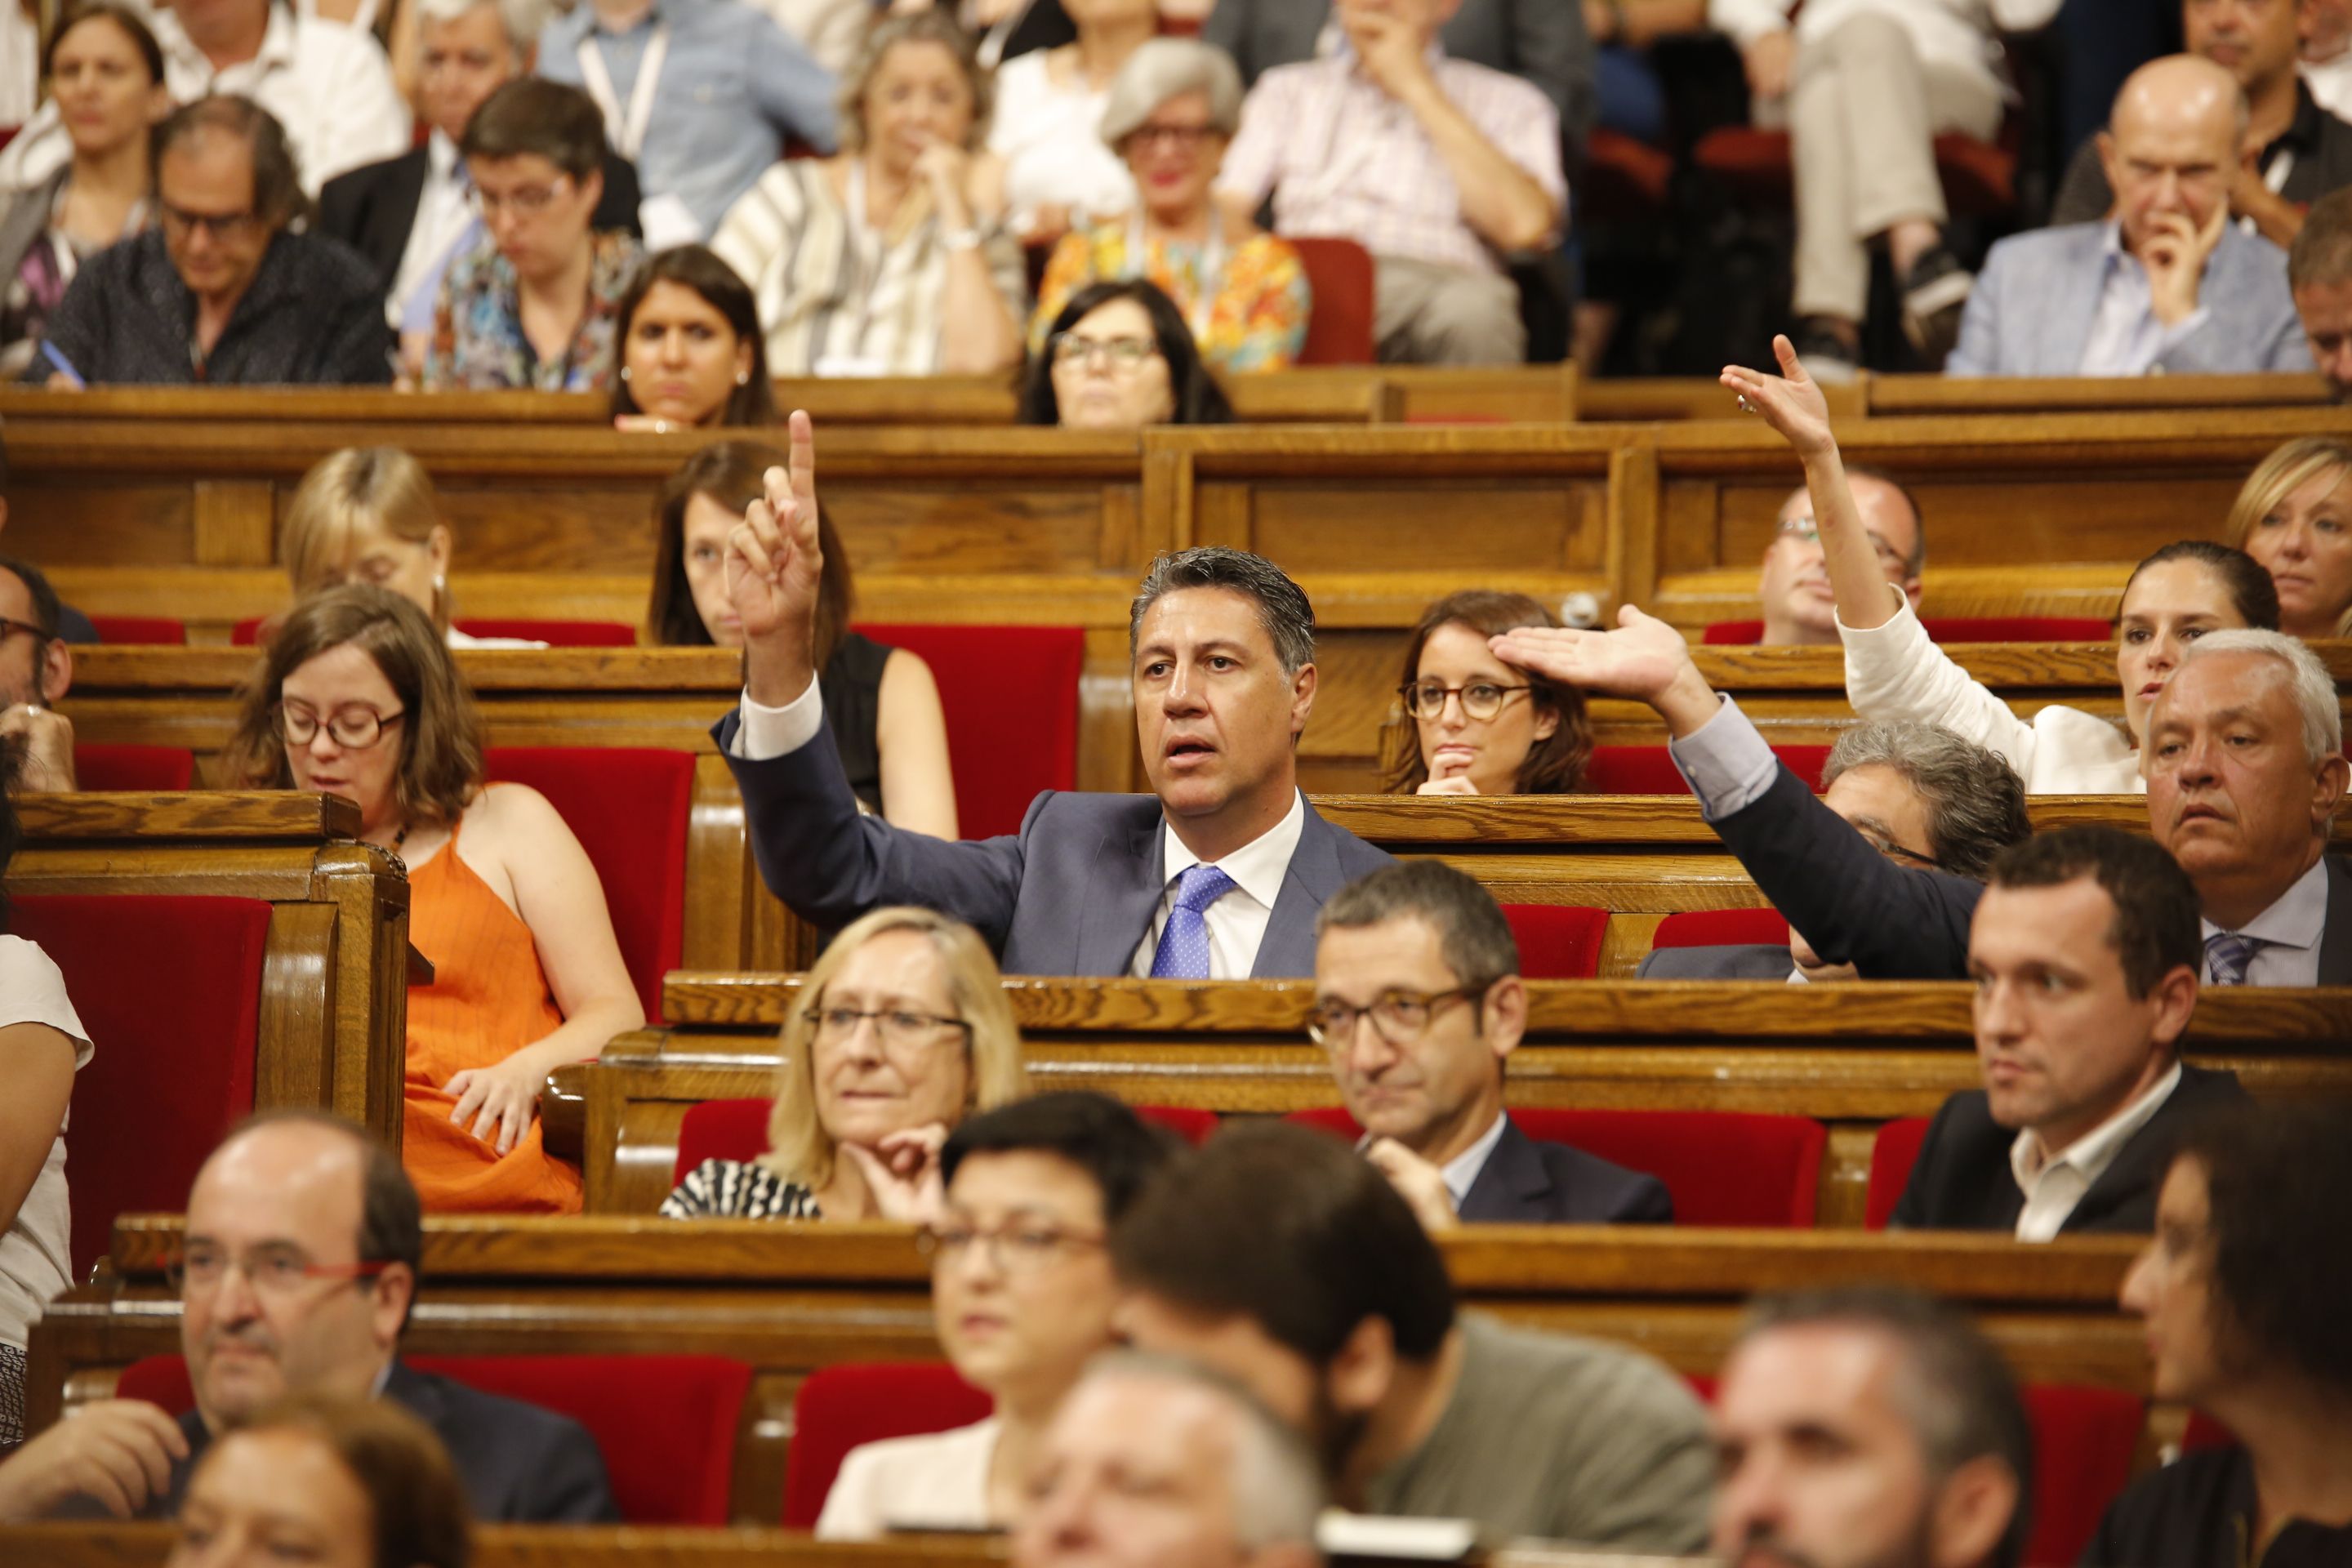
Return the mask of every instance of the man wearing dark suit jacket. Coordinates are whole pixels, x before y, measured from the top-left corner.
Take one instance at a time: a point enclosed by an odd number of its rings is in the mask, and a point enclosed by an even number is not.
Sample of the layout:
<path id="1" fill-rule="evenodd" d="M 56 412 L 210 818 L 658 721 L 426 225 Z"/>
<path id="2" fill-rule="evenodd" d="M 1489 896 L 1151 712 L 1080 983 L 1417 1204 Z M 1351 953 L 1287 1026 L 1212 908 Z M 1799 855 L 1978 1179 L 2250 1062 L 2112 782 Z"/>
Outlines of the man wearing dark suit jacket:
<path id="1" fill-rule="evenodd" d="M 1268 562 L 1241 551 L 1204 546 L 1156 561 L 1131 607 L 1132 690 L 1150 796 L 1045 793 L 1033 803 L 1016 837 L 948 844 L 859 813 L 824 718 L 812 654 L 820 560 L 813 429 L 804 412 L 791 417 L 791 469 L 769 469 L 767 499 L 753 502 L 730 537 L 725 573 L 745 637 L 744 700 L 712 731 L 742 791 L 755 858 L 769 887 L 803 919 L 835 928 L 879 905 L 920 904 L 973 925 L 1013 973 L 1221 979 L 1311 973 L 1316 911 L 1351 878 L 1389 863 L 1390 857 L 1321 819 L 1297 790 L 1295 752 L 1316 694 L 1313 612 L 1304 593 Z"/>
<path id="2" fill-rule="evenodd" d="M 195 1407 L 176 1420 L 153 1405 L 124 1398 L 95 1402 L 27 1443 L 0 1467 L 0 1524 L 50 1515 L 170 1517 L 197 1461 L 216 1434 L 292 1392 L 396 1399 L 433 1427 L 450 1450 L 477 1519 L 488 1522 L 617 1522 L 618 1515 L 603 1460 L 589 1432 L 569 1418 L 416 1372 L 396 1358 L 416 1284 L 422 1227 L 417 1196 L 396 1158 L 355 1125 L 322 1111 L 267 1112 L 229 1135 L 206 1162 L 190 1193 L 184 1245 L 181 1332 Z"/>
<path id="3" fill-rule="evenodd" d="M 1352 882 L 1325 906 L 1318 922 L 1315 1010 L 1309 1030 L 1328 1053 L 1346 1107 L 1366 1133 L 1365 1156 L 1385 1173 L 1430 1230 L 1450 1228 L 1456 1221 L 1522 1223 L 1671 1223 L 1672 1202 L 1662 1183 L 1563 1144 L 1530 1140 L 1502 1107 L 1506 1063 L 1525 1032 L 1528 1005 L 1515 941 L 1501 910 L 1474 879 L 1436 860 L 1395 862 Z"/>

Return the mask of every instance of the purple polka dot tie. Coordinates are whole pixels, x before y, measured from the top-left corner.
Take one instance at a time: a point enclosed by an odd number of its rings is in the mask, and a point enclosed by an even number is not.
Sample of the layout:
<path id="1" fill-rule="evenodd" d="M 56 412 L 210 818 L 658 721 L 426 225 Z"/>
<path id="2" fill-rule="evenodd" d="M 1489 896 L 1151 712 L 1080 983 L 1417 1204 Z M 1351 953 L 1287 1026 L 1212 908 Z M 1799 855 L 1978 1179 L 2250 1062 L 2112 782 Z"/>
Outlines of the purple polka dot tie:
<path id="1" fill-rule="evenodd" d="M 1207 979 L 1210 974 L 1210 946 L 1204 914 L 1206 908 L 1236 886 L 1231 877 L 1214 866 L 1196 864 L 1178 875 L 1176 895 L 1154 955 L 1150 977 L 1157 979 Z"/>

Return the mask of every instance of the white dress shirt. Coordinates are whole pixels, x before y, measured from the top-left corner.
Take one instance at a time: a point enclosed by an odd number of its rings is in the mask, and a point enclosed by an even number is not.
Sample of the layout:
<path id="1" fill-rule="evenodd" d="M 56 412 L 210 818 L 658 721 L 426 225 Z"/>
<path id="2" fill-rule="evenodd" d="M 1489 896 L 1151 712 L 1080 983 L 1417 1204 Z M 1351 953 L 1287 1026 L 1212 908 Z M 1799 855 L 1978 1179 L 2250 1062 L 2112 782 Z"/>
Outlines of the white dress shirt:
<path id="1" fill-rule="evenodd" d="M 2305 60 L 2298 62 L 2298 73 L 2314 99 L 2324 110 L 2339 118 L 2352 117 L 2352 48 L 2347 48 L 2323 63 Z"/>
<path id="2" fill-rule="evenodd" d="M 1250 978 L 1276 902 L 1303 831 L 1305 816 L 1304 796 L 1295 792 L 1291 807 L 1281 820 L 1255 840 L 1215 862 L 1236 884 L 1202 912 L 1210 946 L 1210 978 L 1221 980 Z M 1130 964 L 1130 973 L 1139 978 L 1150 977 L 1160 938 L 1174 902 L 1178 876 L 1201 861 L 1162 821 L 1164 893 Z"/>
<path id="3" fill-rule="evenodd" d="M 2326 918 L 2327 892 L 2326 858 L 2320 858 L 2265 910 L 2231 934 L 2261 940 L 2249 961 L 2244 984 L 2251 986 L 2316 986 L 2319 983 L 2319 952 Z M 2200 921 L 2201 937 L 2209 940 L 2225 931 L 2210 921 Z M 2213 984 L 2209 962 L 2201 966 L 2200 979 L 2207 984 Z"/>
<path id="4" fill-rule="evenodd" d="M 2150 279 L 2140 259 L 2123 249 L 2119 223 L 2108 222 L 2104 241 L 2102 286 L 2080 373 L 2085 376 L 2144 376 L 2165 353 L 2202 327 L 2210 318 L 2210 310 L 2202 303 L 2181 321 L 2167 327 L 2154 313 Z"/>
<path id="5" fill-rule="evenodd" d="M 2019 1132 L 2010 1153 L 2013 1176 L 2026 1198 L 2014 1232 L 2021 1242 L 2052 1241 L 2085 1193 L 2105 1173 L 2125 1144 L 2146 1126 L 2181 1081 L 2181 1068 L 2177 1062 L 2157 1083 L 2103 1123 L 2054 1156 L 2048 1154 L 2037 1132 L 2030 1128 Z"/>
<path id="6" fill-rule="evenodd" d="M 399 330 L 405 313 L 420 293 L 426 296 L 425 309 L 429 313 L 441 276 L 472 227 L 477 211 L 469 182 L 459 177 L 457 147 L 437 128 L 431 132 L 426 146 L 428 164 L 412 226 L 386 305 L 388 324 Z"/>

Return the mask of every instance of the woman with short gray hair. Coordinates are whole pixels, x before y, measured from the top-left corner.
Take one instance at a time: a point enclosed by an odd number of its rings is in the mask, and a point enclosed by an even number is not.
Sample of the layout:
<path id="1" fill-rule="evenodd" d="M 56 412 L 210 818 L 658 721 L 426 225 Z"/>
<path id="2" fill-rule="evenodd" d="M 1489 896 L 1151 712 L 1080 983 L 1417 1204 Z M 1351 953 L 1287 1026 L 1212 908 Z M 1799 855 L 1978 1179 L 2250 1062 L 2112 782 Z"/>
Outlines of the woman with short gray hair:
<path id="1" fill-rule="evenodd" d="M 1047 329 L 1073 296 L 1096 281 L 1146 278 L 1175 301 L 1205 360 L 1228 374 L 1282 369 L 1295 362 L 1305 340 L 1312 296 L 1297 251 L 1242 216 L 1223 211 L 1212 199 L 1212 189 L 1239 119 L 1242 90 L 1237 69 L 1223 51 L 1194 41 L 1159 37 L 1131 55 L 1112 85 L 1100 126 L 1102 140 L 1126 161 L 1139 198 L 1131 210 L 1064 237 L 1048 261 L 1030 335 L 1032 353 L 1042 353 Z"/>

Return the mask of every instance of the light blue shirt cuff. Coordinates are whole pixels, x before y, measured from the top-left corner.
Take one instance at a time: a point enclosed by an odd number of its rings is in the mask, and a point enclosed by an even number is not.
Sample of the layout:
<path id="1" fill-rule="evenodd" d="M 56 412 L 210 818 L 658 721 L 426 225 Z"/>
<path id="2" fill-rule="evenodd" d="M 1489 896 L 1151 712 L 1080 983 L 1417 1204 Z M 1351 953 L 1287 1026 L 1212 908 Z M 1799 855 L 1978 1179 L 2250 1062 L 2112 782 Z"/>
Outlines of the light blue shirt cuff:
<path id="1" fill-rule="evenodd" d="M 802 696 L 778 708 L 755 702 L 746 691 L 740 702 L 740 725 L 733 741 L 734 754 L 747 761 L 768 761 L 796 752 L 814 739 L 824 723 L 820 684 L 813 679 Z"/>
<path id="2" fill-rule="evenodd" d="M 1740 811 L 1766 794 L 1777 776 L 1779 762 L 1765 739 L 1736 704 L 1726 695 L 1717 714 L 1691 734 L 1670 742 L 1669 754 L 1700 803 L 1704 818 L 1712 823 Z"/>

